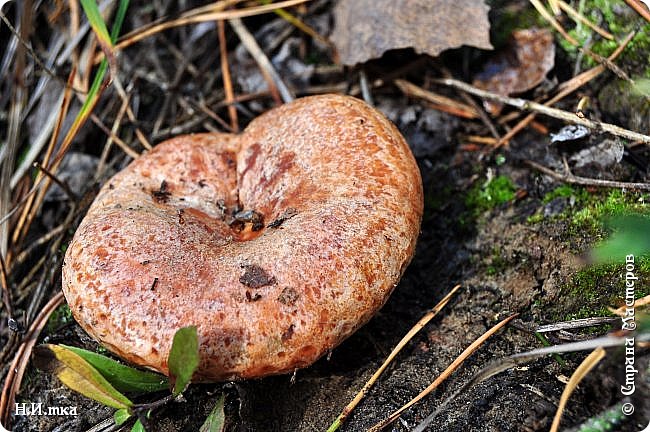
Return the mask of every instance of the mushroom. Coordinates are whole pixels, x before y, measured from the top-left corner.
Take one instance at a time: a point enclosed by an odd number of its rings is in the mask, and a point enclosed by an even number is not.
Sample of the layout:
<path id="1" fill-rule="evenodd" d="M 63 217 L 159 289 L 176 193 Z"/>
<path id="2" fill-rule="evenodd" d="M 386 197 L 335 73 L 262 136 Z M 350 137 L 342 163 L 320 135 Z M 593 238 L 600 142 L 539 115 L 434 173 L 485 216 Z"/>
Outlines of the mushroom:
<path id="1" fill-rule="evenodd" d="M 402 135 L 382 114 L 355 98 L 337 95 L 323 95 L 304 98 L 271 110 L 254 120 L 241 135 L 212 133 L 179 136 L 158 145 L 107 182 L 88 211 L 67 250 L 63 269 L 63 291 L 74 317 L 87 332 L 114 353 L 128 361 L 168 374 L 167 358 L 175 330 L 188 325 L 197 325 L 200 344 L 200 364 L 193 381 L 215 381 L 251 378 L 284 373 L 310 365 L 367 322 L 386 301 L 413 256 L 423 209 L 423 193 L 418 167 Z"/>

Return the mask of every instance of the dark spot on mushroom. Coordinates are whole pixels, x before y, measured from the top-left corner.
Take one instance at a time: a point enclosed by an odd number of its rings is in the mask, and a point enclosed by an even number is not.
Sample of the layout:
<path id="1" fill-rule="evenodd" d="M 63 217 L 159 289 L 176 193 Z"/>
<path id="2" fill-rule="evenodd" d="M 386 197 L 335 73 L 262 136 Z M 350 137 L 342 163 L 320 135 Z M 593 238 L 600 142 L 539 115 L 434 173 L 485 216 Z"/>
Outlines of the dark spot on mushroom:
<path id="1" fill-rule="evenodd" d="M 294 332 L 295 325 L 291 324 L 286 331 L 284 331 L 281 337 L 281 341 L 284 342 L 288 341 L 292 336 L 293 336 Z"/>
<path id="2" fill-rule="evenodd" d="M 281 303 L 288 306 L 292 305 L 298 300 L 299 296 L 298 292 L 293 288 L 289 287 L 285 287 L 281 293 L 278 297 L 277 300 Z"/>
<path id="3" fill-rule="evenodd" d="M 109 186 L 108 186 L 110 190 L 113 190 L 115 187 L 113 183 L 109 183 Z"/>
<path id="4" fill-rule="evenodd" d="M 252 223 L 252 231 L 257 231 L 261 230 L 264 226 L 264 218 L 262 214 L 254 210 L 247 210 L 243 211 L 238 211 L 233 214 L 234 220 L 230 223 L 231 227 L 237 223 Z"/>
<path id="5" fill-rule="evenodd" d="M 274 284 L 276 283 L 275 277 L 271 276 L 263 269 L 257 265 L 243 265 L 242 268 L 244 268 L 245 272 L 239 279 L 240 283 L 250 288 L 254 289 Z"/>
<path id="6" fill-rule="evenodd" d="M 200 179 L 198 182 L 199 187 L 203 188 L 204 187 L 206 186 L 206 181 L 204 179 Z"/>
<path id="7" fill-rule="evenodd" d="M 158 277 L 155 277 L 150 288 L 151 291 L 154 291 L 158 283 L 159 279 Z"/>
<path id="8" fill-rule="evenodd" d="M 179 209 L 177 210 L 178 218 L 178 222 L 181 226 L 182 225 L 185 223 L 183 216 L 185 210 L 183 209 Z"/>
<path id="9" fill-rule="evenodd" d="M 268 225 L 267 226 L 267 227 L 272 228 L 277 228 L 281 226 L 285 221 L 291 218 L 297 214 L 297 213 L 296 209 L 290 207 L 290 208 L 286 209 L 280 216 Z"/>
<path id="10" fill-rule="evenodd" d="M 140 263 L 142 265 L 146 265 L 150 263 L 152 261 L 148 260 L 145 260 Z"/>
<path id="11" fill-rule="evenodd" d="M 247 290 L 245 294 L 247 302 L 253 302 L 257 301 L 262 298 L 261 294 L 257 293 L 253 295 L 252 295 L 250 291 Z"/>
<path id="12" fill-rule="evenodd" d="M 155 203 L 165 203 L 169 201 L 171 194 L 168 189 L 168 183 L 164 180 L 163 180 L 158 190 L 155 190 L 151 192 L 152 197 Z"/>

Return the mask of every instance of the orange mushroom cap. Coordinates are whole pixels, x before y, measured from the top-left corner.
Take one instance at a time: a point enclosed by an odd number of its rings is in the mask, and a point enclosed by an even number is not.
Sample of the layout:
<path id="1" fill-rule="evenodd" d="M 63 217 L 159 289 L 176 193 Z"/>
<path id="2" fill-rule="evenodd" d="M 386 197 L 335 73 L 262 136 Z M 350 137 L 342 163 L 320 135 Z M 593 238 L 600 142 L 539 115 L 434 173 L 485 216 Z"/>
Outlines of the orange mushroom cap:
<path id="1" fill-rule="evenodd" d="M 113 177 L 101 190 L 68 247 L 63 268 L 63 290 L 75 319 L 91 335 L 121 358 L 168 374 L 167 359 L 174 333 L 183 326 L 196 325 L 199 336 L 200 363 L 194 381 L 212 381 L 250 378 L 283 373 L 308 366 L 368 321 L 388 298 L 414 254 L 423 208 L 423 193 L 418 167 L 402 135 L 382 114 L 357 99 L 336 95 L 307 97 L 271 110 L 257 118 L 240 135 L 211 133 L 180 136 L 160 144 Z"/>

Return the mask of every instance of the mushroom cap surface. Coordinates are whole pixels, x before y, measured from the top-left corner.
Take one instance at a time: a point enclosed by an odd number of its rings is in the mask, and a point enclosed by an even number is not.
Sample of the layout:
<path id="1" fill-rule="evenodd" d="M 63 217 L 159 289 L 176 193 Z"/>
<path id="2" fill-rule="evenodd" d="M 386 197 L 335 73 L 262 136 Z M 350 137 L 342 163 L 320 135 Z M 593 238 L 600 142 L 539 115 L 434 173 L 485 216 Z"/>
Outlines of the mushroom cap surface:
<path id="1" fill-rule="evenodd" d="M 422 183 L 416 162 L 401 134 L 384 116 L 361 101 L 347 96 L 323 95 L 303 98 L 271 110 L 257 118 L 239 135 L 212 133 L 185 135 L 163 142 L 118 173 L 104 185 L 85 216 L 67 250 L 63 270 L 63 291 L 74 317 L 87 332 L 114 353 L 128 361 L 168 374 L 167 359 L 174 333 L 183 326 L 198 326 L 200 361 L 194 381 L 214 381 L 252 378 L 288 372 L 310 365 L 367 322 L 386 301 L 413 256 L 423 209 Z"/>

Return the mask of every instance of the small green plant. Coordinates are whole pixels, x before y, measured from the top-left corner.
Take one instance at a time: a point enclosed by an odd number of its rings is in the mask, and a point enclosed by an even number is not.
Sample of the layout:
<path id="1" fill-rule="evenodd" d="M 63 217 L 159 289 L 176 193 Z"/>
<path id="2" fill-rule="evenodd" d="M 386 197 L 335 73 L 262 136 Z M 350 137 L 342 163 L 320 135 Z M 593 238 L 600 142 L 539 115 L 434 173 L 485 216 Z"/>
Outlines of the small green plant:
<path id="1" fill-rule="evenodd" d="M 472 210 L 477 214 L 513 200 L 515 196 L 516 187 L 507 176 L 502 175 L 491 178 L 482 184 L 478 184 L 467 194 L 465 202 L 468 208 Z"/>
<path id="2" fill-rule="evenodd" d="M 140 370 L 123 364 L 106 356 L 72 346 L 46 344 L 36 347 L 34 351 L 34 360 L 37 367 L 57 376 L 61 382 L 71 389 L 104 405 L 115 408 L 114 421 L 116 425 L 122 425 L 131 418 L 137 417 L 131 432 L 145 431 L 146 420 L 151 414 L 152 409 L 163 405 L 179 396 L 188 386 L 199 363 L 199 354 L 197 330 L 193 325 L 179 329 L 174 336 L 168 360 L 170 378 L 153 372 Z M 206 422 L 204 432 L 220 431 L 224 423 L 222 397 Z M 168 388 L 171 394 L 151 403 L 136 404 L 123 393 L 136 395 L 163 391 Z"/>
<path id="3" fill-rule="evenodd" d="M 54 333 L 58 329 L 74 321 L 73 320 L 71 312 L 67 304 L 64 304 L 56 308 L 48 320 L 46 327 L 46 332 L 49 334 Z"/>

